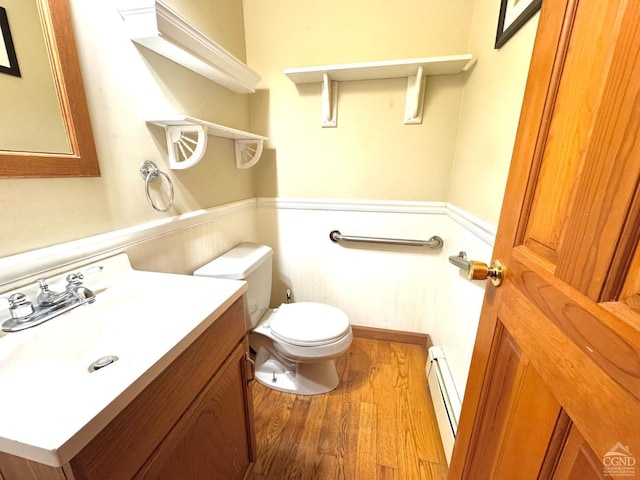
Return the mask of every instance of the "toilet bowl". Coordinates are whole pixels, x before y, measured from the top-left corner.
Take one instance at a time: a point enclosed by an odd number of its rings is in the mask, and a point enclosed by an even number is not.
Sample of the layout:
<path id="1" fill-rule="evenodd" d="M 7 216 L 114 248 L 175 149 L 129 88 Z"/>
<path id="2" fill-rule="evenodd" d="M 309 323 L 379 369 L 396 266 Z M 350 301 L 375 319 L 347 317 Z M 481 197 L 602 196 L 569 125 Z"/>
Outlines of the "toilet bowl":
<path id="1" fill-rule="evenodd" d="M 271 291 L 272 251 L 270 247 L 251 243 L 243 243 L 195 271 L 193 275 L 247 280 L 248 290 L 245 296 L 246 313 L 245 318 L 251 348 L 255 353 L 255 379 L 264 385 L 272 389 L 303 395 L 315 395 L 330 392 L 338 386 L 339 380 L 334 360 L 347 351 L 352 341 L 352 331 L 347 315 L 336 307 L 318 302 L 301 302 L 281 305 L 273 310 L 268 308 Z"/>
<path id="2" fill-rule="evenodd" d="M 250 332 L 250 344 L 256 352 L 255 369 L 256 378 L 260 383 L 277 390 L 293 393 L 311 395 L 329 392 L 336 388 L 339 382 L 334 360 L 347 351 L 352 341 L 352 333 L 348 319 L 342 311 L 334 307 L 319 303 L 301 302 L 290 304 L 284 304 L 277 308 L 267 310 L 257 326 Z"/>

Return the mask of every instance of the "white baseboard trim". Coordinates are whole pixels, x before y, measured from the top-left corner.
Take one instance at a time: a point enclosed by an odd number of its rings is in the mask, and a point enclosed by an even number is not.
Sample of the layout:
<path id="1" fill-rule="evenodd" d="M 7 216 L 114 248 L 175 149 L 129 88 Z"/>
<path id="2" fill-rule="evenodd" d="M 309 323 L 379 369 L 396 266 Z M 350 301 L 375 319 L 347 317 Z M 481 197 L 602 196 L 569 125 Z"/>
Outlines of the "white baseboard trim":
<path id="1" fill-rule="evenodd" d="M 22 253 L 11 256 L 0 258 L 0 290 L 7 290 L 36 276 L 58 270 L 64 270 L 79 262 L 85 263 L 114 255 L 133 245 L 164 235 L 211 221 L 224 216 L 256 208 L 256 198 L 243 200 L 159 220 L 72 241 Z"/>

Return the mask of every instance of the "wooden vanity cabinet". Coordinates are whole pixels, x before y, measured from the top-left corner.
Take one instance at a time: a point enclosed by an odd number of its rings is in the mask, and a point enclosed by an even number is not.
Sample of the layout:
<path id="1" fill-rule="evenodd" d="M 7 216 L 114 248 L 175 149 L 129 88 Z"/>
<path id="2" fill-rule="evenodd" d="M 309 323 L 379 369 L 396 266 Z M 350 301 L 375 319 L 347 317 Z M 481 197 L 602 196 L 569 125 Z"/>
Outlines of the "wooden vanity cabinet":
<path id="1" fill-rule="evenodd" d="M 245 403 L 237 401 L 244 396 L 246 378 L 243 373 L 245 365 L 245 345 L 239 344 L 220 370 L 212 379 L 176 425 L 169 433 L 135 478 L 140 479 L 187 479 L 191 480 L 234 479 L 243 479 L 252 460 L 251 449 L 247 434 L 250 430 Z"/>
<path id="2" fill-rule="evenodd" d="M 240 298 L 188 347 L 103 429 L 67 464 L 59 468 L 39 464 L 7 454 L 0 454 L 0 479 L 5 480 L 111 480 L 140 479 L 239 480 L 245 477 L 255 458 L 255 434 L 253 426 L 253 409 L 250 384 L 250 366 L 246 358 L 248 347 L 245 330 L 243 298 Z"/>

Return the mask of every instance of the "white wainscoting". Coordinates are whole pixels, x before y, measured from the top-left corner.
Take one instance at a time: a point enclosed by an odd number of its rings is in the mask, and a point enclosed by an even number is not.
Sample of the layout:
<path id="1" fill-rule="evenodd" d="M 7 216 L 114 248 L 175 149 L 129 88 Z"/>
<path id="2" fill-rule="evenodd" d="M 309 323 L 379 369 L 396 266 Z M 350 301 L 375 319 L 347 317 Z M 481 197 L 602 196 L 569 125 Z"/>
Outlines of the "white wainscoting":
<path id="1" fill-rule="evenodd" d="M 443 250 L 443 273 L 439 283 L 436 305 L 436 318 L 430 325 L 429 333 L 433 344 L 442 347 L 461 401 L 463 397 L 471 360 L 486 283 L 486 281 L 468 281 L 464 272 L 448 262 L 448 257 L 465 250 L 468 259 L 491 263 L 496 228 L 451 205 L 447 205 L 449 222 L 447 224 L 447 241 Z"/>
<path id="2" fill-rule="evenodd" d="M 258 235 L 261 242 L 271 245 L 275 250 L 272 306 L 282 303 L 289 288 L 297 301 L 318 301 L 333 304 L 344 310 L 355 325 L 431 334 L 434 344 L 440 344 L 451 359 L 454 378 L 463 391 L 485 285 L 480 282 L 469 282 L 448 261 L 448 257 L 466 249 L 471 259 L 489 261 L 496 230 L 492 226 L 451 205 L 438 202 L 399 202 L 303 199 L 257 198 Z M 444 241 L 444 249 L 432 251 L 421 248 L 358 245 L 349 247 L 332 243 L 328 235 L 333 229 L 347 235 L 426 239 L 438 234 Z"/>
<path id="3" fill-rule="evenodd" d="M 255 198 L 244 200 L 128 228 L 6 257 L 0 259 L 0 293 L 33 282 L 36 278 L 50 276 L 66 270 L 123 252 L 127 252 L 135 269 L 185 274 L 191 274 L 195 269 L 239 243 L 256 239 Z"/>
<path id="4" fill-rule="evenodd" d="M 364 202 L 258 198 L 257 218 L 260 240 L 274 248 L 274 283 L 272 293 L 272 305 L 276 306 L 284 301 L 287 289 L 291 290 L 294 301 L 316 301 L 332 304 L 344 310 L 354 325 L 422 333 L 428 333 L 428 319 L 435 315 L 435 280 L 442 270 L 441 251 L 422 248 L 359 244 L 354 246 L 333 243 L 328 236 L 331 231 L 338 230 L 345 235 L 422 239 L 428 239 L 434 235 L 444 236 L 446 218 L 444 203 L 422 204 L 403 202 Z"/>

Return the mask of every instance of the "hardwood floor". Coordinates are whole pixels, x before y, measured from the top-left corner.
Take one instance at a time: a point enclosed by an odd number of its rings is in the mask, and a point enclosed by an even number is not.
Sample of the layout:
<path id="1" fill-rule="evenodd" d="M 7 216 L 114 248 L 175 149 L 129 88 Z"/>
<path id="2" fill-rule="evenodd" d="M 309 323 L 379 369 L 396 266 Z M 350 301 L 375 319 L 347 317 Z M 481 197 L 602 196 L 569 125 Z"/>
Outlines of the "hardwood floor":
<path id="1" fill-rule="evenodd" d="M 446 479 L 447 469 L 425 376 L 426 350 L 424 346 L 355 338 L 348 353 L 338 359 L 337 366 L 341 381 L 337 389 L 329 394 L 317 396 L 299 396 L 276 391 L 255 383 L 253 387 L 258 456 L 248 480 L 285 479 L 322 480 L 326 479 L 373 480 Z"/>

